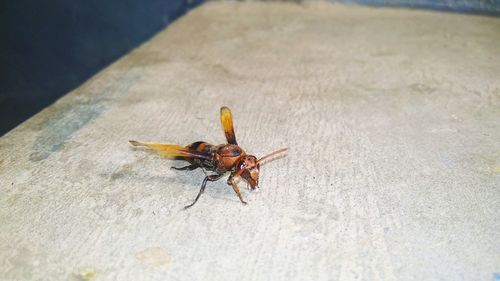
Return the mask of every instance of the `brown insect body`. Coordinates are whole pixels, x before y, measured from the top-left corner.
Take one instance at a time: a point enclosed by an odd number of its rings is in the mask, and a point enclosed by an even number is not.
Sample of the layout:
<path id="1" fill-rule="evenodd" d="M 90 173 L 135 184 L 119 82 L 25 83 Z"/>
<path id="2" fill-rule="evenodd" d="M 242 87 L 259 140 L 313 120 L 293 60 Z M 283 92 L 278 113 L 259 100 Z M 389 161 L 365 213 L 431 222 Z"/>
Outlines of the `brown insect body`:
<path id="1" fill-rule="evenodd" d="M 204 159 L 192 158 L 188 158 L 184 159 L 193 164 L 199 165 L 201 167 L 207 170 L 212 171 L 219 173 L 224 173 L 234 168 L 241 159 L 247 155 L 239 146 L 231 144 L 215 145 L 200 141 L 186 146 L 189 150 L 194 150 L 207 156 L 208 160 Z"/>
<path id="2" fill-rule="evenodd" d="M 184 208 L 188 208 L 194 205 L 204 191 L 207 181 L 215 181 L 219 179 L 226 173 L 231 173 L 226 183 L 231 186 L 236 193 L 243 204 L 247 204 L 243 199 L 239 189 L 234 180 L 237 176 L 243 178 L 249 185 L 252 190 L 258 189 L 260 162 L 269 157 L 279 153 L 287 151 L 287 149 L 282 149 L 267 155 L 259 159 L 252 155 L 246 154 L 244 150 L 237 145 L 232 122 L 232 114 L 228 107 L 221 107 L 221 121 L 226 137 L 228 144 L 214 145 L 201 141 L 196 142 L 184 147 L 170 144 L 161 144 L 131 141 L 129 142 L 135 146 L 144 146 L 155 150 L 164 155 L 181 159 L 189 162 L 191 164 L 182 168 L 174 167 L 171 168 L 178 170 L 193 170 L 199 168 L 214 172 L 216 174 L 206 176 L 204 180 L 197 196 L 193 203 Z"/>

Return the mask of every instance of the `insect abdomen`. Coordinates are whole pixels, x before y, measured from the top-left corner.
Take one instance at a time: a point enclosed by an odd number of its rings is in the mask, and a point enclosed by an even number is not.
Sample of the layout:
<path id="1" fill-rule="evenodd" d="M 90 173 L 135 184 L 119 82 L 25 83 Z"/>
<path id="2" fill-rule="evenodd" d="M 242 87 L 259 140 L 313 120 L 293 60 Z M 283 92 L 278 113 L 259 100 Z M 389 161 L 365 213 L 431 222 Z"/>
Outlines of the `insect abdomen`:
<path id="1" fill-rule="evenodd" d="M 198 159 L 194 159 L 197 164 L 202 167 L 207 169 L 208 170 L 214 170 L 215 167 L 214 162 L 214 155 L 216 150 L 216 146 L 213 145 L 206 142 L 200 141 L 198 141 L 187 146 L 189 149 L 203 154 L 210 158 L 211 160 Z"/>
<path id="2" fill-rule="evenodd" d="M 200 141 L 199 141 L 186 146 L 190 149 L 207 155 L 211 155 L 213 151 L 213 148 L 214 146 L 206 142 Z"/>

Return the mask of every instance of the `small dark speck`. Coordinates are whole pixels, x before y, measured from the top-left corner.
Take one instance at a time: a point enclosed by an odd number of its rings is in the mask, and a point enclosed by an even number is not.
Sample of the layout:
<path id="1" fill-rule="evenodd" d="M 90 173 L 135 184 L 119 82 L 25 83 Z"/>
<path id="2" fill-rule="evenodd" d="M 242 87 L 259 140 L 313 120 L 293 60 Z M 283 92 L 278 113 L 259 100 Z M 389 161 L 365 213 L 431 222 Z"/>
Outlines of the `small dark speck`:
<path id="1" fill-rule="evenodd" d="M 156 215 L 154 211 L 152 212 L 154 216 L 155 215 Z"/>
<path id="2" fill-rule="evenodd" d="M 14 182 L 12 182 L 11 185 L 14 185 Z"/>
<path id="3" fill-rule="evenodd" d="M 389 227 L 384 227 L 383 229 L 385 233 L 388 233 L 390 229 Z"/>

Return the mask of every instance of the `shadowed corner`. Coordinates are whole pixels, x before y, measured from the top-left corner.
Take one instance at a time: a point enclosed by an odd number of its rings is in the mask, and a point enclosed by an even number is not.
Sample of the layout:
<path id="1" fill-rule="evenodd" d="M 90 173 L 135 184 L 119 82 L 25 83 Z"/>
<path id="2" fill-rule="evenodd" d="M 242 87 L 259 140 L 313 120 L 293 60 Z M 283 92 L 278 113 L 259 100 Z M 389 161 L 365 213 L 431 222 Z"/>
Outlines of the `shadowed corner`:
<path id="1" fill-rule="evenodd" d="M 106 111 L 112 100 L 127 94 L 129 90 L 139 79 L 140 75 L 134 72 L 127 72 L 118 79 L 113 81 L 103 89 L 92 95 L 82 102 L 75 98 L 72 98 L 75 103 L 66 103 L 60 106 L 53 106 L 54 112 L 44 117 L 41 121 L 39 132 L 31 149 L 30 161 L 37 162 L 46 159 L 55 152 L 59 151 L 72 136 L 91 122 L 99 117 L 102 113 Z"/>

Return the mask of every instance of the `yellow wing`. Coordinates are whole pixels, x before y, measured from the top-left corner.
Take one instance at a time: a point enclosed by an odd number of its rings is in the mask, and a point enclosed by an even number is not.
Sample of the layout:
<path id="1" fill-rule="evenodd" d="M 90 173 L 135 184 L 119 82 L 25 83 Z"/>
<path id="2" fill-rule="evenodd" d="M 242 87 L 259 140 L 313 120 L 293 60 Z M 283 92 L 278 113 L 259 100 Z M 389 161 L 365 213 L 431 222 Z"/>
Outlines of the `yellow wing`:
<path id="1" fill-rule="evenodd" d="M 232 116 L 231 112 L 229 108 L 225 106 L 221 108 L 220 113 L 220 117 L 222 126 L 228 143 L 237 145 L 235 134 L 233 126 Z"/>
<path id="2" fill-rule="evenodd" d="M 201 153 L 182 146 L 170 144 L 162 144 L 146 142 L 142 142 L 131 140 L 130 143 L 134 146 L 142 146 L 147 147 L 156 151 L 160 154 L 166 156 L 171 157 L 175 157 L 196 158 L 201 159 L 210 160 L 210 156 Z"/>

